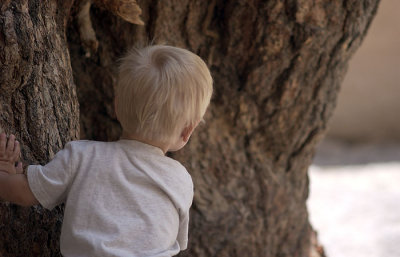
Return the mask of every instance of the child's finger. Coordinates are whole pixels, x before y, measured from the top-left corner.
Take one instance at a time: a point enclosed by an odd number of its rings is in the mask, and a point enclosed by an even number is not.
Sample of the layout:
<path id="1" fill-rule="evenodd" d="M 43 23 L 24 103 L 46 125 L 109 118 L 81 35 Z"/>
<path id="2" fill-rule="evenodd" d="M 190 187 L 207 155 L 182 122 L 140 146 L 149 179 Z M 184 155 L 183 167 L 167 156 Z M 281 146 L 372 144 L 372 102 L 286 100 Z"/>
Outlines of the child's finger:
<path id="1" fill-rule="evenodd" d="M 13 158 L 14 162 L 18 162 L 20 157 L 20 145 L 19 141 L 15 141 L 13 153 Z"/>
<path id="2" fill-rule="evenodd" d="M 8 139 L 7 144 L 6 152 L 9 154 L 11 153 L 12 154 L 14 149 L 15 137 L 13 134 L 11 134 Z"/>
<path id="3" fill-rule="evenodd" d="M 0 154 L 3 155 L 5 151 L 6 145 L 7 140 L 6 135 L 5 133 L 1 133 L 0 136 Z"/>
<path id="4" fill-rule="evenodd" d="M 19 162 L 16 167 L 16 173 L 18 174 L 22 174 L 23 172 L 23 167 L 22 162 Z"/>

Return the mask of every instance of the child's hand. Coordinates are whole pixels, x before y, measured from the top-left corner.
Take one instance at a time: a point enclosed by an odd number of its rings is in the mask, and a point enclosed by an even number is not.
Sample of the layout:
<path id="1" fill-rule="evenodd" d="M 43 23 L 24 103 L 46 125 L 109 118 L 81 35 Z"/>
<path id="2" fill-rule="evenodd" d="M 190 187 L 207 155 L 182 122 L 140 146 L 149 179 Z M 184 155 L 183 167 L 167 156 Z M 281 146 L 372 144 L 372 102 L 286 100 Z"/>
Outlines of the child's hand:
<path id="1" fill-rule="evenodd" d="M 5 172 L 10 174 L 23 173 L 22 164 L 19 160 L 20 156 L 20 146 L 19 142 L 15 140 L 15 136 L 14 135 L 10 135 L 8 139 L 5 133 L 1 133 L 0 136 L 0 171 Z M 17 165 L 15 164 L 18 163 Z"/>

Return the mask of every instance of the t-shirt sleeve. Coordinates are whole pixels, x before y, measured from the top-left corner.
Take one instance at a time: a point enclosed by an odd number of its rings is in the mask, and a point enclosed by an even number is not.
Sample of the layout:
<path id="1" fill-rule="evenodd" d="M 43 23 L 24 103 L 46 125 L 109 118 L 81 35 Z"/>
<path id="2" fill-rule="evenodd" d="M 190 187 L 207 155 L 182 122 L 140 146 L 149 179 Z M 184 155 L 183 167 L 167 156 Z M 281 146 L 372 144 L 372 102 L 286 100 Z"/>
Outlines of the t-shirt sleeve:
<path id="1" fill-rule="evenodd" d="M 180 219 L 181 219 L 180 222 L 177 239 L 180 249 L 180 250 L 184 250 L 187 248 L 188 242 L 188 238 L 189 220 L 189 211 L 182 213 Z"/>
<path id="2" fill-rule="evenodd" d="M 65 202 L 68 189 L 73 177 L 71 165 L 72 165 L 72 156 L 73 152 L 72 147 L 72 143 L 68 143 L 63 150 L 59 151 L 51 161 L 44 166 L 38 165 L 32 165 L 28 166 L 27 175 L 29 185 L 31 190 L 36 198 L 43 207 L 50 210 L 61 203 Z"/>
<path id="3" fill-rule="evenodd" d="M 187 249 L 188 241 L 189 219 L 189 211 L 192 204 L 194 192 L 193 189 L 193 183 L 191 178 L 189 174 L 186 172 L 187 176 L 186 175 L 187 183 L 188 187 L 182 195 L 184 195 L 185 203 L 185 205 L 184 210 L 180 210 L 180 222 L 177 239 L 178 242 L 181 250 L 183 250 Z"/>

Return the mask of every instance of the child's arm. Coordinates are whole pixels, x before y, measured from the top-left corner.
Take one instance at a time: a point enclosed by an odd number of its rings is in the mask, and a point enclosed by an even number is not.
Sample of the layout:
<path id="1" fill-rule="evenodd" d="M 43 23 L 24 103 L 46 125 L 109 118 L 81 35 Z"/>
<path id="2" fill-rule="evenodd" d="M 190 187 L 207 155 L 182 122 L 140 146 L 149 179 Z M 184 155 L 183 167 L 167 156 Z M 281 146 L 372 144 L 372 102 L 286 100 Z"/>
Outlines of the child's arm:
<path id="1" fill-rule="evenodd" d="M 30 206 L 35 205 L 39 203 L 35 197 L 30 189 L 27 178 L 25 174 L 8 174 L 5 172 L 0 172 L 0 196 L 3 200 L 11 202 L 19 205 L 26 206 Z"/>
<path id="2" fill-rule="evenodd" d="M 15 136 L 11 134 L 8 140 L 6 134 L 2 133 L 0 135 L 0 197 L 4 200 L 24 206 L 29 206 L 33 205 L 38 204 L 38 202 L 30 189 L 27 179 L 26 175 L 23 174 L 22 164 L 20 161 L 16 167 L 15 163 L 19 161 L 20 149 L 18 141 L 15 141 Z"/>

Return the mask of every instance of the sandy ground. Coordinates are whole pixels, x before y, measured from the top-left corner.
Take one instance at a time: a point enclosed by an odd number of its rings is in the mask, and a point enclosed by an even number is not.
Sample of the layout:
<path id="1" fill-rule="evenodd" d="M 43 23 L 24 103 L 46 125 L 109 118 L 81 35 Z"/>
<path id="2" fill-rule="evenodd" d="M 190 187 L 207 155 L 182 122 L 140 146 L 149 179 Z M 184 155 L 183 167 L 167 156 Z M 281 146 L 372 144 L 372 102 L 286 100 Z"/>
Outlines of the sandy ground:
<path id="1" fill-rule="evenodd" d="M 311 223 L 318 232 L 318 237 L 323 246 L 328 257 L 400 257 L 400 145 L 382 145 L 378 146 L 368 145 L 356 147 L 330 143 L 324 145 L 320 148 L 316 157 L 316 163 L 310 167 L 310 197 L 308 203 Z"/>

